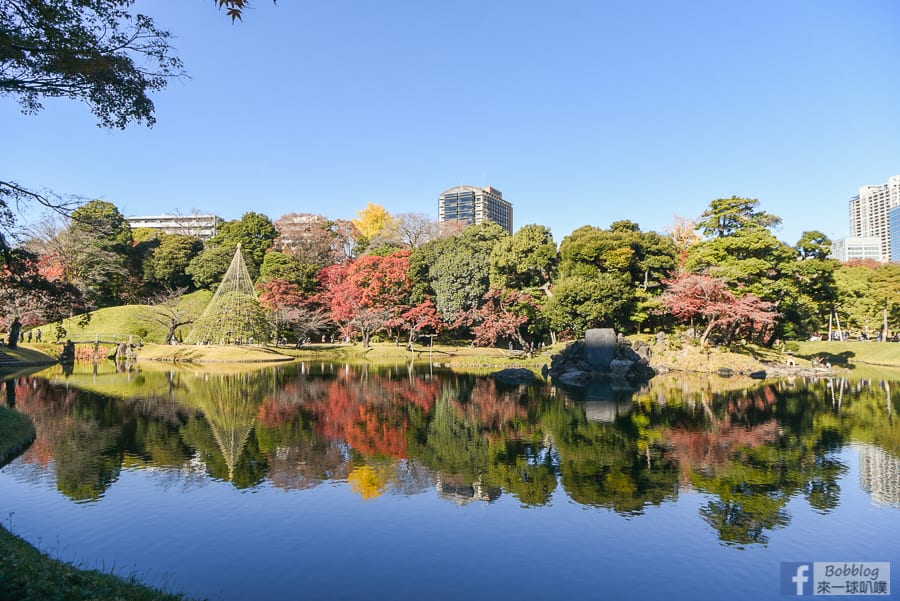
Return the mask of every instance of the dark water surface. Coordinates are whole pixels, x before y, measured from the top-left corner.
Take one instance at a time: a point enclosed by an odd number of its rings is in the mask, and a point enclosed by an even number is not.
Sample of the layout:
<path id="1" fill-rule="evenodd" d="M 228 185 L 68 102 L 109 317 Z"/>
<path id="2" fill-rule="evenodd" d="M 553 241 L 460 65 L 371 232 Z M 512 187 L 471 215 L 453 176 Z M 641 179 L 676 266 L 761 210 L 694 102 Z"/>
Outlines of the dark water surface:
<path id="1" fill-rule="evenodd" d="M 671 375 L 631 392 L 602 382 L 575 394 L 543 383 L 517 387 L 425 366 L 362 367 L 300 363 L 246 372 L 150 368 L 124 373 L 87 365 L 66 376 L 58 368 L 5 383 L 5 400 L 34 419 L 39 437 L 24 455 L 0 471 L 0 518 L 8 528 L 52 555 L 87 567 L 105 569 L 188 595 L 213 599 L 780 599 L 780 562 L 823 561 L 892 561 L 894 597 L 900 597 L 900 380 L 885 376 L 759 382 Z"/>

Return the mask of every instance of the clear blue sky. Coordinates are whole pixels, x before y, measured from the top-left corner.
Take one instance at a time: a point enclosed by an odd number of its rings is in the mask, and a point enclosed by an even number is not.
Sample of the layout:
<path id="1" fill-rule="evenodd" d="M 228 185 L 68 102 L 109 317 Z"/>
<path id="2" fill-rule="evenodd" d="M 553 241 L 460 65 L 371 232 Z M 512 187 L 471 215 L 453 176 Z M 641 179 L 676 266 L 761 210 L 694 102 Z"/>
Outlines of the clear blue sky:
<path id="1" fill-rule="evenodd" d="M 203 209 L 233 220 L 251 209 L 276 219 L 286 212 L 317 212 L 333 218 L 352 218 L 371 201 L 393 212 L 424 212 L 436 218 L 438 193 L 456 184 L 493 185 L 513 204 L 516 228 L 533 222 L 550 226 L 558 242 L 582 224 L 606 227 L 614 220 L 631 218 L 647 230 L 664 230 L 677 214 L 695 219 L 715 198 L 737 195 L 760 199 L 761 208 L 784 218 L 778 237 L 793 245 L 803 230 L 819 229 L 835 239 L 848 234 L 848 202 L 861 185 L 882 183 L 900 171 L 900 3 L 895 0 L 650 0 L 534 2 L 530 0 L 391 1 L 351 0 L 256 0 L 242 23 L 233 24 L 207 0 L 140 0 L 137 6 L 176 36 L 174 43 L 190 75 L 155 96 L 158 124 L 152 129 L 135 125 L 124 131 L 99 129 L 85 104 L 51 100 L 37 117 L 21 115 L 13 99 L 0 99 L 2 176 L 22 184 L 114 202 L 126 216 Z"/>

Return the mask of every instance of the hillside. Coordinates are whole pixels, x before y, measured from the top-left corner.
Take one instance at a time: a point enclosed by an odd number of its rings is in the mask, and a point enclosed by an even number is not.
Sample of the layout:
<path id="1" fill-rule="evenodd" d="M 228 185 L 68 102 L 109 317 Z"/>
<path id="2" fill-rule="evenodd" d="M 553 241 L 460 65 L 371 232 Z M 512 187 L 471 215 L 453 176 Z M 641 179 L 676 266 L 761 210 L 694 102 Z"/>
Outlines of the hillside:
<path id="1" fill-rule="evenodd" d="M 80 317 L 70 318 L 63 321 L 63 327 L 66 333 L 65 337 L 74 340 L 90 339 L 98 336 L 102 339 L 112 336 L 126 337 L 133 336 L 140 339 L 145 343 L 164 343 L 166 328 L 152 318 L 153 311 L 150 305 L 125 305 L 100 309 L 92 312 L 90 322 L 83 326 L 79 324 Z M 208 303 L 212 295 L 211 291 L 201 290 L 183 296 L 178 305 L 178 310 L 195 318 L 199 316 Z M 45 326 L 44 331 L 44 340 L 54 339 L 52 326 Z M 177 330 L 182 336 L 186 335 L 189 328 L 185 327 Z"/>

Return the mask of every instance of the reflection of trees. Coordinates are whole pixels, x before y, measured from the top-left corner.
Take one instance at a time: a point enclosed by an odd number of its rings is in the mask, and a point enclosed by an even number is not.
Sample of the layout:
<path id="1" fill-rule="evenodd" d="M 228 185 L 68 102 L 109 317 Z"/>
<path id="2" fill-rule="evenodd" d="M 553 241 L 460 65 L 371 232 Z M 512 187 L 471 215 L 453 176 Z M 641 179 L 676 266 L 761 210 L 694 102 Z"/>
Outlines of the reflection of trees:
<path id="1" fill-rule="evenodd" d="M 254 486 L 267 477 L 280 488 L 305 489 L 332 480 L 345 481 L 365 499 L 400 490 L 410 493 L 437 487 L 442 497 L 456 501 L 493 500 L 506 492 L 525 505 L 547 505 L 561 489 L 575 502 L 635 516 L 645 507 L 676 498 L 679 487 L 690 486 L 708 496 L 699 516 L 714 528 L 727 545 L 765 544 L 772 531 L 789 523 L 788 501 L 800 495 L 816 510 L 827 513 L 840 503 L 839 481 L 846 468 L 833 454 L 849 441 L 862 441 L 896 457 L 900 435 L 894 416 L 900 384 L 877 381 L 783 381 L 722 391 L 707 380 L 657 378 L 629 399 L 617 399 L 616 412 L 600 411 L 541 385 L 510 387 L 486 378 L 442 372 L 416 374 L 414 368 L 318 366 L 313 374 L 298 364 L 229 376 L 177 371 L 115 376 L 116 396 L 58 386 L 40 378 L 20 378 L 15 387 L 16 407 L 34 419 L 39 437 L 19 464 L 56 472 L 59 489 L 74 499 L 97 499 L 116 477 L 121 467 L 161 466 L 168 473 L 189 475 L 191 459 L 201 458 L 208 474 L 242 487 Z M 885 487 L 873 476 L 865 482 L 874 495 Z M 100 374 L 95 385 L 99 390 L 106 375 Z"/>
<path id="2" fill-rule="evenodd" d="M 16 385 L 17 409 L 31 417 L 38 432 L 38 438 L 21 460 L 26 464 L 39 465 L 47 469 L 52 467 L 55 472 L 57 489 L 75 501 L 91 501 L 99 499 L 112 482 L 117 479 L 122 461 L 123 451 L 120 441 L 123 429 L 128 427 L 128 420 L 117 409 L 110 399 L 50 385 L 46 380 L 35 378 L 20 378 Z"/>
<path id="3" fill-rule="evenodd" d="M 788 524 L 790 517 L 785 508 L 791 497 L 801 494 L 819 511 L 829 511 L 837 505 L 840 491 L 837 481 L 847 468 L 829 455 L 840 446 L 840 438 L 831 427 L 816 427 L 816 416 L 829 408 L 806 389 L 794 394 L 784 394 L 775 386 L 768 385 L 753 390 L 713 394 L 702 388 L 698 394 L 671 394 L 670 398 L 685 410 L 671 416 L 660 432 L 668 448 L 668 455 L 680 465 L 683 481 L 711 495 L 700 516 L 718 531 L 721 539 L 728 544 L 743 545 L 767 542 L 770 531 Z"/>
<path id="4" fill-rule="evenodd" d="M 206 420 L 190 419 L 184 429 L 185 441 L 200 451 L 211 473 L 219 478 L 224 477 L 241 487 L 253 486 L 262 480 L 266 472 L 266 462 L 259 452 L 258 442 L 251 435 L 259 407 L 272 381 L 264 374 L 255 372 L 230 375 L 209 375 L 189 381 L 184 399 L 185 404 L 202 412 Z M 210 434 L 215 443 L 210 440 Z M 216 448 L 218 453 L 212 452 Z"/>
<path id="5" fill-rule="evenodd" d="M 647 504 L 659 504 L 668 499 L 673 499 L 677 490 L 677 471 L 670 462 L 661 460 L 649 465 L 638 449 L 638 431 L 631 416 L 617 419 L 614 423 L 589 422 L 583 409 L 577 405 L 568 407 L 560 402 L 548 408 L 542 422 L 550 432 L 559 455 L 561 481 L 570 497 L 577 502 L 598 507 L 607 507 L 626 514 L 640 513 Z"/>

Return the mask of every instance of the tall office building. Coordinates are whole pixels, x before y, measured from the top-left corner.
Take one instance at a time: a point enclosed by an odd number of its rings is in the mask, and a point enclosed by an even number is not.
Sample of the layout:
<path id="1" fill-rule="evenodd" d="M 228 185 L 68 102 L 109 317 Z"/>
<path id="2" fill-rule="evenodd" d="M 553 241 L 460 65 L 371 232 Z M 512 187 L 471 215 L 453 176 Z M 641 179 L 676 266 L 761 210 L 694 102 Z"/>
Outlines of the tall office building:
<path id="1" fill-rule="evenodd" d="M 879 237 L 881 241 L 881 261 L 888 261 L 891 256 L 891 242 L 890 209 L 900 205 L 900 174 L 889 178 L 887 184 L 862 186 L 859 190 L 859 194 L 850 200 L 850 224 L 852 237 Z"/>
<path id="2" fill-rule="evenodd" d="M 465 224 L 482 223 L 487 221 L 499 224 L 511 234 L 513 233 L 513 211 L 511 203 L 503 199 L 500 191 L 490 186 L 483 188 L 461 185 L 446 190 L 439 196 L 439 222 L 459 222 Z"/>
<path id="3" fill-rule="evenodd" d="M 890 235 L 891 236 L 890 247 L 891 251 L 890 258 L 891 262 L 900 262 L 900 204 L 889 209 L 889 213 Z"/>

